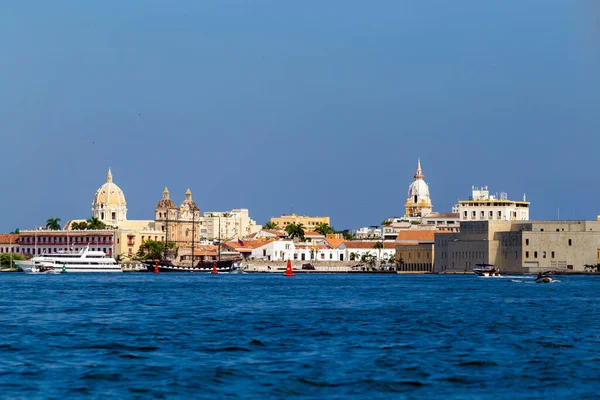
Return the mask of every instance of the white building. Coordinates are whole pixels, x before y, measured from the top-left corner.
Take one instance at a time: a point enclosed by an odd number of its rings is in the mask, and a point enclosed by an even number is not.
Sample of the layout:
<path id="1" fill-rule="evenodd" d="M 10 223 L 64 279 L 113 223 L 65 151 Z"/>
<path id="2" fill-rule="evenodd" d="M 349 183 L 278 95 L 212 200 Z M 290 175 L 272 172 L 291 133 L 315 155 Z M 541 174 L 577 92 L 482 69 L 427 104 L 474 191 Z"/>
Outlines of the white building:
<path id="1" fill-rule="evenodd" d="M 382 237 L 382 229 L 375 226 L 371 226 L 367 227 L 362 227 L 352 232 L 357 239 L 378 239 Z"/>
<path id="2" fill-rule="evenodd" d="M 338 248 L 334 249 L 323 245 L 316 245 L 309 243 L 296 243 L 291 240 L 275 240 L 264 243 L 264 245 L 254 248 L 249 256 L 250 259 L 255 259 L 284 262 L 288 260 L 311 261 L 343 261 L 347 259 L 345 250 Z"/>
<path id="3" fill-rule="evenodd" d="M 460 200 L 453 208 L 453 213 L 459 214 L 461 221 L 494 220 L 523 221 L 529 220 L 529 203 L 524 195 L 522 201 L 508 200 L 506 193 L 500 193 L 500 196 L 490 195 L 487 185 L 481 188 L 472 186 L 472 194 L 468 200 Z"/>
<path id="4" fill-rule="evenodd" d="M 377 242 L 373 241 L 346 241 L 340 245 L 337 249 L 345 252 L 346 258 L 348 260 L 360 260 L 361 257 L 366 254 L 373 256 L 376 260 L 388 260 L 391 256 L 396 254 L 396 242 L 382 242 L 385 248 L 381 249 L 375 249 L 374 246 Z"/>
<path id="5" fill-rule="evenodd" d="M 216 240 L 220 238 L 225 241 L 240 237 L 246 237 L 261 230 L 261 226 L 256 224 L 254 220 L 250 218 L 248 209 L 235 209 L 225 212 L 205 212 L 200 219 L 200 239 L 211 240 Z"/>

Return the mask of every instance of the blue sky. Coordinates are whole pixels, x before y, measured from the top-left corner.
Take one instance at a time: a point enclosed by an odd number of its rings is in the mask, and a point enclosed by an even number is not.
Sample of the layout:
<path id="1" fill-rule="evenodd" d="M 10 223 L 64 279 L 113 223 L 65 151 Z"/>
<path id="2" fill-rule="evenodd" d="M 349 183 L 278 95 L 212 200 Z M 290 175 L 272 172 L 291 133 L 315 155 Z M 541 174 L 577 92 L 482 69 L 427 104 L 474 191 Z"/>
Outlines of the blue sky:
<path id="1" fill-rule="evenodd" d="M 202 212 L 246 207 L 259 223 L 285 212 L 331 216 L 335 228 L 356 228 L 401 215 L 419 155 L 436 211 L 449 211 L 458 198 L 468 197 L 472 185 L 488 185 L 492 192 L 504 191 L 517 200 L 527 193 L 533 219 L 555 219 L 559 206 L 561 219 L 594 219 L 600 212 L 599 168 L 600 128 L 600 7 L 595 0 L 571 2 L 561 0 L 451 1 L 238 1 L 167 0 L 80 2 L 55 0 L 43 2 L 4 2 L 0 7 L 0 137 L 2 146 L 3 192 L 0 198 L 0 232 L 42 225 L 48 217 L 88 218 L 94 191 L 104 182 L 108 166 L 128 199 L 128 219 L 151 219 L 165 184 L 178 204 L 189 186 Z"/>

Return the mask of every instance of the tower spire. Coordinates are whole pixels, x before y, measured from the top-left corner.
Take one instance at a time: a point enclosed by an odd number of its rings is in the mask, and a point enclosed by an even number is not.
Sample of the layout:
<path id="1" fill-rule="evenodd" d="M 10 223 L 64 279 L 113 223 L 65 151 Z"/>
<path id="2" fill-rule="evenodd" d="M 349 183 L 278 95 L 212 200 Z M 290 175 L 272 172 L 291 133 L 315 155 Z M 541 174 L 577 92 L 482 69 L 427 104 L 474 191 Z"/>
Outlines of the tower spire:
<path id="1" fill-rule="evenodd" d="M 185 191 L 186 200 L 191 200 L 192 196 L 192 193 L 190 189 L 188 188 L 186 192 Z"/>
<path id="2" fill-rule="evenodd" d="M 111 169 L 109 166 L 107 177 L 107 183 L 112 183 L 113 179 Z"/>
<path id="3" fill-rule="evenodd" d="M 414 176 L 415 179 L 423 179 L 424 177 L 421 167 L 420 160 L 420 156 L 418 159 L 417 169 Z"/>
<path id="4" fill-rule="evenodd" d="M 163 198 L 164 198 L 168 199 L 170 194 L 170 193 L 167 187 L 166 186 L 163 192 Z"/>

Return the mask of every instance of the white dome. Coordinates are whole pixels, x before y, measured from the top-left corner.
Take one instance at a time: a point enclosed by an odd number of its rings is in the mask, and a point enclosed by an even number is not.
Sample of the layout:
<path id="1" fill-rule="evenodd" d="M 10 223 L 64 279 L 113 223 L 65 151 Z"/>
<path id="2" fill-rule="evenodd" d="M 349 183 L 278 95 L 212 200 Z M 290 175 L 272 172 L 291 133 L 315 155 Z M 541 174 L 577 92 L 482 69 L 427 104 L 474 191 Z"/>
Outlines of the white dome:
<path id="1" fill-rule="evenodd" d="M 428 186 L 425 181 L 421 179 L 417 179 L 409 185 L 408 196 L 409 199 L 414 199 L 416 195 L 418 200 L 420 200 L 425 197 L 428 201 L 430 195 Z"/>

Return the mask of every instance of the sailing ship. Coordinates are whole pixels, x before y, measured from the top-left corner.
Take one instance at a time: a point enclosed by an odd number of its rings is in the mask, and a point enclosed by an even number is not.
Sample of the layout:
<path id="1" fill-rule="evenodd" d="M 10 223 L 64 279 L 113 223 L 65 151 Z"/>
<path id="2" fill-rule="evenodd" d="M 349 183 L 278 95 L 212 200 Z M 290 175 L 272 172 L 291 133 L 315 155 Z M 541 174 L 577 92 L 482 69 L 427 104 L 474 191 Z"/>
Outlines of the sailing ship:
<path id="1" fill-rule="evenodd" d="M 189 266 L 182 263 L 175 263 L 171 261 L 168 252 L 169 223 L 168 212 L 165 222 L 165 242 L 162 259 L 158 260 L 146 260 L 145 264 L 148 271 L 155 272 L 178 272 L 229 273 L 234 269 L 234 263 L 241 261 L 241 258 L 238 253 L 226 253 L 222 258 L 221 243 L 221 235 L 220 218 L 219 221 L 219 228 L 218 247 L 217 260 L 209 261 L 199 261 L 195 264 L 195 215 L 196 207 L 194 203 L 192 207 L 192 239 L 190 261 Z"/>

